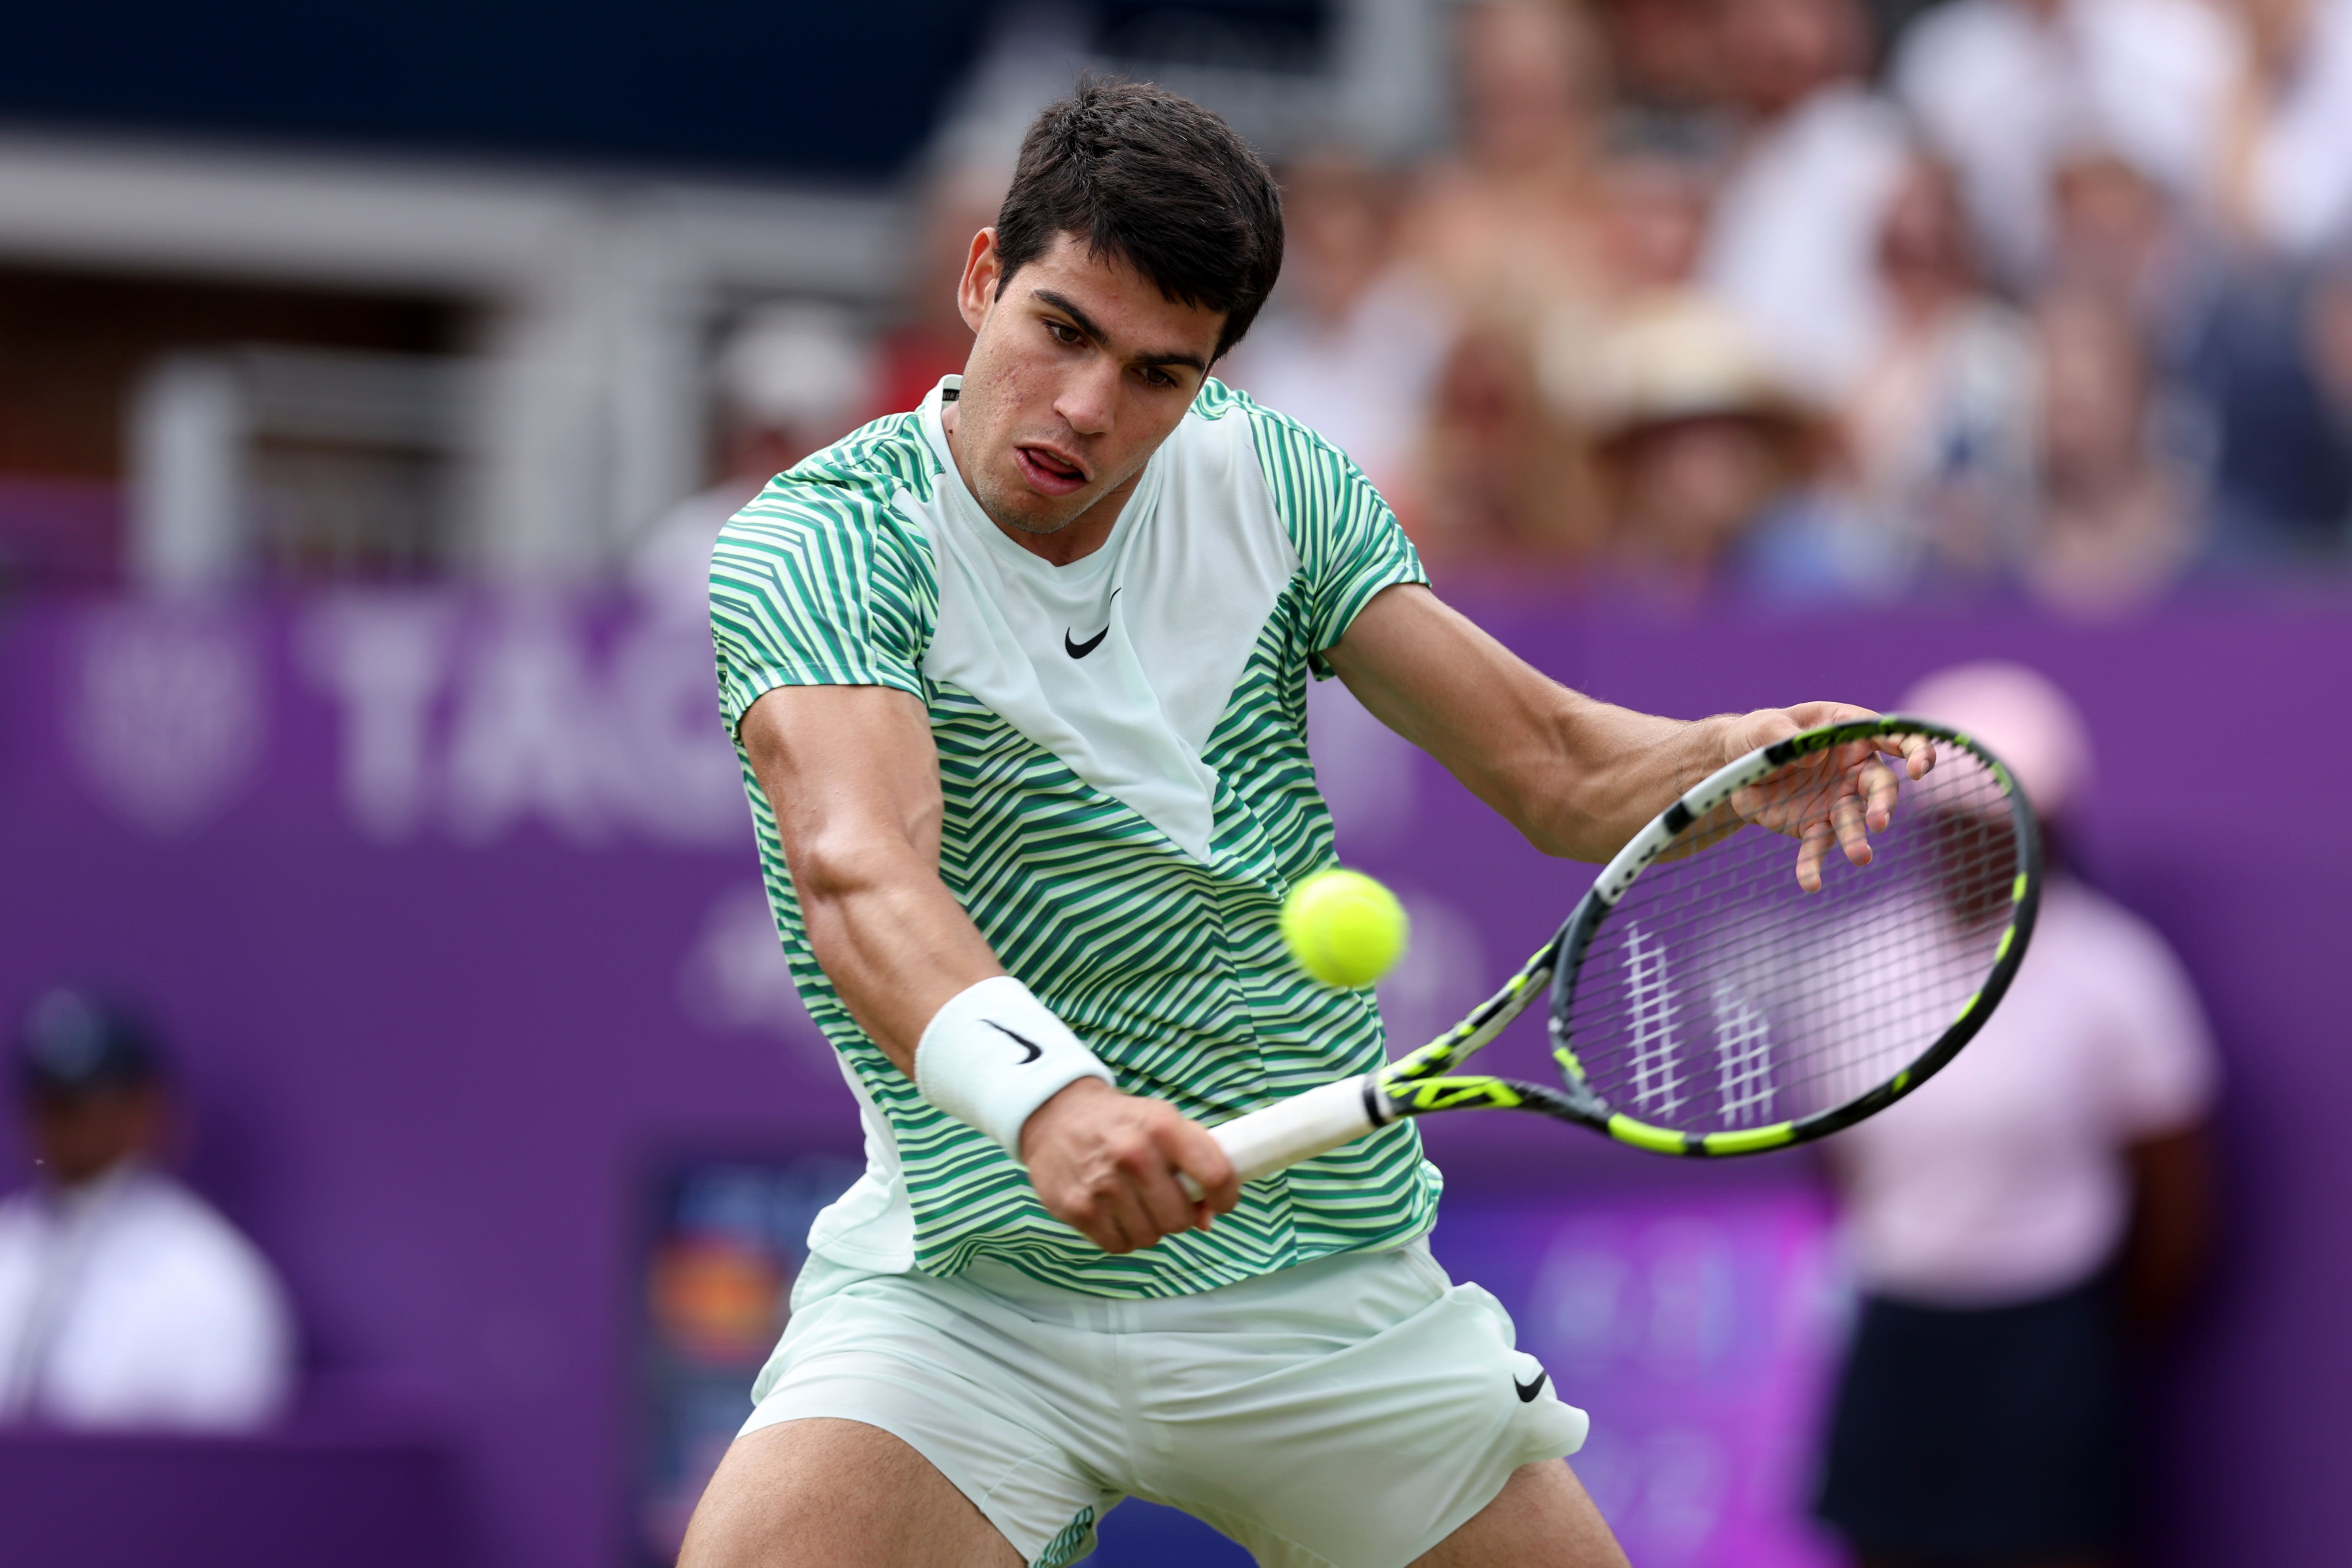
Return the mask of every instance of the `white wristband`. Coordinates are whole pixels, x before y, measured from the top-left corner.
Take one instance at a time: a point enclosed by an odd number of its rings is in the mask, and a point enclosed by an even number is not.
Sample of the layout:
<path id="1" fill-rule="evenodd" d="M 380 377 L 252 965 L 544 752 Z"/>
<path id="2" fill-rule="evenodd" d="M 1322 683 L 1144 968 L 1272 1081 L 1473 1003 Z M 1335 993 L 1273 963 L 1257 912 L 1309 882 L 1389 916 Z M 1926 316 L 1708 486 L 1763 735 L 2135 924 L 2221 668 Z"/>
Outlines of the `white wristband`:
<path id="1" fill-rule="evenodd" d="M 914 1078 L 919 1090 L 933 1105 L 986 1134 L 1018 1161 L 1021 1130 L 1030 1115 L 1048 1099 L 1078 1079 L 1092 1077 L 1117 1087 L 1112 1073 L 1023 984 L 1008 975 L 999 975 L 970 986 L 945 1004 L 927 1025 L 917 1047 Z"/>

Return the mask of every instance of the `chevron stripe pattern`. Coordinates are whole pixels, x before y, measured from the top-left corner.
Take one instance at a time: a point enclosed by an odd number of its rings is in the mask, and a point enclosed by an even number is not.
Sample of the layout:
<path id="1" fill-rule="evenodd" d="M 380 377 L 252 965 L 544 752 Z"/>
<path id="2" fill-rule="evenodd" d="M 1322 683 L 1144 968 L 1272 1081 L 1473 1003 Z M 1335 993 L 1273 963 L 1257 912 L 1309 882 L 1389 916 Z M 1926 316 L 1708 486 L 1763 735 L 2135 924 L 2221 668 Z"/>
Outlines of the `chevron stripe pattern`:
<path id="1" fill-rule="evenodd" d="M 928 706 L 946 800 L 940 873 L 1004 963 L 1097 1050 L 1128 1092 L 1160 1098 L 1212 1124 L 1383 1060 L 1381 1020 L 1369 995 L 1319 986 L 1290 962 L 1278 933 L 1278 905 L 1291 883 L 1336 861 L 1330 818 L 1317 789 L 1306 742 L 1306 679 L 1356 614 L 1382 587 L 1426 578 L 1387 505 L 1341 452 L 1301 426 L 1211 380 L 1192 410 L 1198 419 L 1249 418 L 1261 471 L 1302 563 L 1265 624 L 1202 757 L 1219 777 L 1210 857 L 1202 863 L 962 690 L 920 674 L 939 594 L 927 536 L 896 502 L 929 503 L 939 471 L 913 414 L 879 420 L 782 476 L 727 528 L 713 559 L 712 611 L 723 716 L 730 734 L 751 702 L 780 684 L 877 684 L 909 691 Z M 1241 1205 L 1207 1233 L 1183 1233 L 1142 1252 L 1112 1258 L 1044 1211 L 1020 1167 L 976 1131 L 934 1110 L 852 1020 L 812 955 L 771 810 L 746 762 L 745 777 L 771 907 L 802 995 L 895 1136 L 916 1217 L 916 1267 L 943 1276 L 993 1257 L 1045 1283 L 1113 1298 L 1154 1298 L 1206 1289 L 1334 1253 L 1402 1246 L 1432 1225 L 1440 1182 L 1409 1121 L 1246 1188 Z"/>

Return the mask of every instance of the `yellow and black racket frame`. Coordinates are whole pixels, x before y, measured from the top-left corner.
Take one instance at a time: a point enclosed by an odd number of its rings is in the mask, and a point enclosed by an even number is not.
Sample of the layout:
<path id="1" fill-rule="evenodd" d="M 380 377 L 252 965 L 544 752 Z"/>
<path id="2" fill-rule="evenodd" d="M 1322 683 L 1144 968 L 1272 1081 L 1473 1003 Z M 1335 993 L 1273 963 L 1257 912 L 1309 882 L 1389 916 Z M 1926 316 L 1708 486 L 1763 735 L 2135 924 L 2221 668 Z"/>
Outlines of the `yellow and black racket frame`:
<path id="1" fill-rule="evenodd" d="M 1880 1111 L 1927 1081 L 1974 1037 L 2008 990 L 2029 945 L 2038 910 L 2043 867 L 2039 821 L 2011 773 L 1990 751 L 1961 731 L 1923 719 L 1890 714 L 1809 731 L 1756 751 L 1717 771 L 1671 805 L 1608 862 L 1560 929 L 1508 982 L 1454 1028 L 1374 1074 L 1366 1085 L 1365 1101 L 1375 1127 L 1406 1116 L 1471 1108 L 1529 1110 L 1585 1125 L 1636 1148 L 1678 1156 L 1727 1157 L 1771 1151 L 1824 1137 Z M 1592 1087 L 1578 1059 L 1569 1019 L 1584 959 L 1595 936 L 1640 874 L 1702 825 L 1737 792 L 1808 754 L 1892 735 L 1919 735 L 1969 751 L 1984 762 L 2008 808 L 2017 859 L 2008 914 L 1989 973 L 1937 1039 L 1895 1074 L 1853 1100 L 1805 1117 L 1748 1129 L 1699 1133 L 1656 1126 L 1618 1110 Z M 1549 1030 L 1561 1088 L 1452 1070 L 1523 1014 L 1539 995 L 1549 997 Z"/>

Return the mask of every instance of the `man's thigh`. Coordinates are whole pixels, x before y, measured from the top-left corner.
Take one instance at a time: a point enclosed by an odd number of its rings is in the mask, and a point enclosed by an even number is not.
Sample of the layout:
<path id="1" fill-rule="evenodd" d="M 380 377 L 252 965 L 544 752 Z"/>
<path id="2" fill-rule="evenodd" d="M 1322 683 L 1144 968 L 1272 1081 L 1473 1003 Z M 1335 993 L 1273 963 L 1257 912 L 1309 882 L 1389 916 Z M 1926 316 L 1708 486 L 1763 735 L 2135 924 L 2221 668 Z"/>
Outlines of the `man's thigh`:
<path id="1" fill-rule="evenodd" d="M 730 1446 L 695 1512 L 678 1559 L 678 1568 L 1021 1568 L 1021 1556 L 971 1501 L 908 1444 L 877 1427 L 847 1419 L 814 1418 L 786 1421 L 749 1432 Z"/>
<path id="2" fill-rule="evenodd" d="M 1486 1507 L 1415 1562 L 1414 1568 L 1627 1568 L 1627 1560 L 1598 1510 L 1565 1461 L 1550 1460 L 1521 1466 Z"/>

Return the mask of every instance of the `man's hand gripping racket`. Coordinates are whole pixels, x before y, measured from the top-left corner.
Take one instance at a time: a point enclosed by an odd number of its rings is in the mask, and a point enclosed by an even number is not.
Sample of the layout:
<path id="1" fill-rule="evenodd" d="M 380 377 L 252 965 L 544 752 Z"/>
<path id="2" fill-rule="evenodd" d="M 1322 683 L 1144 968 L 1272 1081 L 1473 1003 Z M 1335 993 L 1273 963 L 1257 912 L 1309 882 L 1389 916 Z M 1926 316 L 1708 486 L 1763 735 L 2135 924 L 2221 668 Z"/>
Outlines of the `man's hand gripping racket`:
<path id="1" fill-rule="evenodd" d="M 1541 1111 L 1661 1153 L 1720 1156 L 1771 1150 L 1828 1134 L 1877 1111 L 1927 1079 L 1971 1037 L 2006 990 L 2030 938 L 2041 883 L 2038 828 L 2021 793 L 1996 758 L 1955 731 L 1892 714 L 1810 730 L 1754 750 L 1691 789 L 1635 836 L 1603 869 L 1561 928 L 1507 984 L 1443 1036 L 1374 1073 L 1329 1084 L 1210 1129 L 1244 1182 L 1270 1173 L 1409 1116 L 1480 1107 Z M 1456 1070 L 1540 997 L 1548 1000 L 1558 1088 Z"/>

